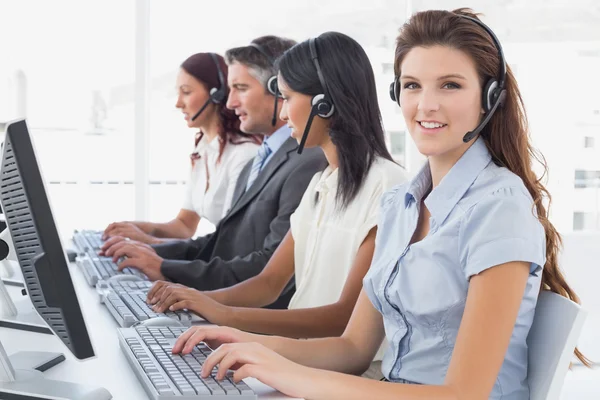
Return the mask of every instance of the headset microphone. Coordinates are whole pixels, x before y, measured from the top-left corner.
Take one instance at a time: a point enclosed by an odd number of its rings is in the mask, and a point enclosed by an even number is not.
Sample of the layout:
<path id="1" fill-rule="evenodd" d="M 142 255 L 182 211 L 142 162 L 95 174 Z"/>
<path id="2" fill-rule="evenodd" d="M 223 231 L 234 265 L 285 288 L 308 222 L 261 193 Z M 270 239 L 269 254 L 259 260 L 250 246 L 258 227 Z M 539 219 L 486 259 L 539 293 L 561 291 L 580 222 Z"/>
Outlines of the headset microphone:
<path id="1" fill-rule="evenodd" d="M 203 111 L 207 108 L 210 103 L 219 104 L 223 102 L 226 98 L 226 80 L 224 75 L 221 69 L 219 61 L 215 53 L 208 53 L 213 61 L 214 65 L 215 65 L 219 83 L 219 88 L 213 87 L 209 92 L 209 97 L 202 107 L 200 109 L 191 119 L 192 122 L 199 117 Z"/>
<path id="2" fill-rule="evenodd" d="M 277 109 L 278 101 L 277 103 L 278 97 L 278 89 L 276 92 L 274 103 L 274 107 L 272 121 L 272 126 L 275 126 L 277 121 Z"/>
<path id="3" fill-rule="evenodd" d="M 201 114 L 207 107 L 211 102 L 211 99 L 209 98 L 200 109 L 191 119 L 191 121 L 193 121 L 201 115 Z"/>
<path id="4" fill-rule="evenodd" d="M 463 138 L 463 142 L 467 143 L 480 133 L 485 127 L 500 105 L 504 102 L 506 96 L 506 92 L 504 89 L 500 94 L 499 98 L 497 100 L 494 104 L 491 110 L 487 113 L 485 117 L 475 129 L 465 134 Z"/>
<path id="5" fill-rule="evenodd" d="M 312 107 L 308 118 L 306 126 L 297 151 L 298 154 L 302 154 L 308 135 L 309 132 L 313 121 L 315 116 L 318 114 L 318 110 L 314 107 Z"/>

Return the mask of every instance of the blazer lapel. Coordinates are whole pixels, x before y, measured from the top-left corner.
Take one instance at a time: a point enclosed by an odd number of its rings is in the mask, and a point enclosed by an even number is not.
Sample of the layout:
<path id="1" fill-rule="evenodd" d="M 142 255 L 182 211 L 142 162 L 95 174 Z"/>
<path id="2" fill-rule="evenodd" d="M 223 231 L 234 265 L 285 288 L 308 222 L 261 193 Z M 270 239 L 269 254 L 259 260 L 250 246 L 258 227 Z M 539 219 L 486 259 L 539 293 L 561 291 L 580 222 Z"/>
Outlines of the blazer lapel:
<path id="1" fill-rule="evenodd" d="M 246 185 L 250 174 L 253 160 L 250 160 L 247 164 L 242 170 L 238 178 L 232 201 L 231 206 L 228 213 L 235 208 L 236 205 L 244 194 Z"/>
<path id="2" fill-rule="evenodd" d="M 283 163 L 284 164 L 289 158 L 289 153 L 297 148 L 297 143 L 295 139 L 291 138 L 285 141 L 278 151 L 274 154 L 272 158 L 261 172 L 260 172 L 250 188 L 246 191 L 241 193 L 231 210 L 227 215 L 229 217 L 242 208 L 258 195 Z M 245 169 L 244 180 L 244 184 L 248 180 L 249 170 Z"/>

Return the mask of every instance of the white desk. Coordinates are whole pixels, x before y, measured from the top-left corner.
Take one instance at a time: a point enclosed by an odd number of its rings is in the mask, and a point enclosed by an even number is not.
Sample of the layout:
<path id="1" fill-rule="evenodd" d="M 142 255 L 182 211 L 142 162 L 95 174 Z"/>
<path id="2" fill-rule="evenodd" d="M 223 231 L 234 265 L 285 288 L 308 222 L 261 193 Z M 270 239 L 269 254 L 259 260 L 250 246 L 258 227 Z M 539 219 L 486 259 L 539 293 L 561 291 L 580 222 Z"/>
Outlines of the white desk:
<path id="1" fill-rule="evenodd" d="M 79 268 L 74 264 L 70 264 L 71 274 L 79 300 L 95 350 L 96 358 L 82 362 L 73 357 L 68 350 L 56 336 L 52 335 L 20 331 L 6 328 L 0 328 L 0 339 L 9 355 L 19 351 L 47 351 L 64 353 L 67 359 L 44 373 L 49 379 L 57 379 L 95 386 L 101 386 L 109 390 L 115 400 L 130 400 L 147 399 L 148 397 L 128 363 L 119 346 L 116 330 L 118 326 L 104 305 L 99 302 L 99 298 L 94 288 L 88 286 Z M 258 394 L 260 399 L 281 400 L 291 399 L 254 379 L 245 380 Z M 20 289 L 15 287 L 7 286 L 11 296 L 20 296 Z"/>

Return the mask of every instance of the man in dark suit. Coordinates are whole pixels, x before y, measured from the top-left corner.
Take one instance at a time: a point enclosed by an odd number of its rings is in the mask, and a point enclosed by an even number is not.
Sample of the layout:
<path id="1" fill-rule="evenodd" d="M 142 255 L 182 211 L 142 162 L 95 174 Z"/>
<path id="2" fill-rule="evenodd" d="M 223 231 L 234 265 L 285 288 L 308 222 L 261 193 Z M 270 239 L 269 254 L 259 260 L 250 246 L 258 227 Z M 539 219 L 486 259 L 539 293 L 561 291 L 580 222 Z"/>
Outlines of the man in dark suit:
<path id="1" fill-rule="evenodd" d="M 261 272 L 289 229 L 290 225 L 290 216 L 296 209 L 313 175 L 327 166 L 326 159 L 319 148 L 305 150 L 301 156 L 296 153 L 297 143 L 290 135 L 290 130 L 276 116 L 283 100 L 272 95 L 278 92 L 267 86 L 270 78 L 276 75 L 274 60 L 293 45 L 293 41 L 272 36 L 265 36 L 254 40 L 251 45 L 232 49 L 226 52 L 226 59 L 229 66 L 228 83 L 230 90 L 227 106 L 239 115 L 242 132 L 265 135 L 263 144 L 254 159 L 246 165 L 238 180 L 231 209 L 216 227 L 216 231 L 212 234 L 191 240 L 180 240 L 152 246 L 118 237 L 108 240 L 104 249 L 106 255 L 113 256 L 115 260 L 123 256 L 128 257 L 119 264 L 120 268 L 131 267 L 141 270 L 152 280 L 169 280 L 201 290 L 212 290 L 230 286 L 255 276 Z M 277 301 L 269 307 L 286 308 L 295 289 L 291 281 Z"/>

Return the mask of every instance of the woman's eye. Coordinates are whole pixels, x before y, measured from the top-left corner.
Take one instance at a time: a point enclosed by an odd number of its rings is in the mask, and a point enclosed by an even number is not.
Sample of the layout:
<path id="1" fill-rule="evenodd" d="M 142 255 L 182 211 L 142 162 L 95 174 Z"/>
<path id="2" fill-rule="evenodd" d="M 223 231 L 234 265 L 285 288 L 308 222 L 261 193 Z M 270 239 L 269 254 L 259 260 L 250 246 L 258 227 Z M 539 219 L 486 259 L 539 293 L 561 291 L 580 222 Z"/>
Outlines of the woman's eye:
<path id="1" fill-rule="evenodd" d="M 460 85 L 457 84 L 453 82 L 449 82 L 445 84 L 444 83 L 443 88 L 448 89 L 460 89 Z"/>
<path id="2" fill-rule="evenodd" d="M 406 89 L 417 89 L 418 87 L 418 85 L 417 84 L 413 82 L 408 82 L 410 83 L 406 83 L 403 88 Z"/>

